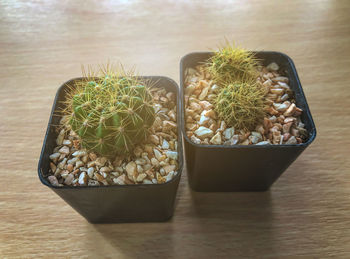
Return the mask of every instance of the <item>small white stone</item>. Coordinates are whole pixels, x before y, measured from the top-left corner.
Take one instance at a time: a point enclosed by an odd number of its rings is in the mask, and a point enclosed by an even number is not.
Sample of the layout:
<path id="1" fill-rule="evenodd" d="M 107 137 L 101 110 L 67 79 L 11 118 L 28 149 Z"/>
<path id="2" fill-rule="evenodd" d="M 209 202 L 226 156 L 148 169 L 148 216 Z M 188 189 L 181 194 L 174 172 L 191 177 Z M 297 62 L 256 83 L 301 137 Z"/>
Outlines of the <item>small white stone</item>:
<path id="1" fill-rule="evenodd" d="M 78 158 L 76 157 L 73 158 L 67 161 L 67 164 L 75 165 L 76 161 L 78 161 Z"/>
<path id="2" fill-rule="evenodd" d="M 94 174 L 94 169 L 95 168 L 92 167 L 88 168 L 87 173 L 90 178 L 92 178 Z"/>
<path id="3" fill-rule="evenodd" d="M 132 161 L 127 164 L 125 170 L 126 168 L 127 175 L 129 179 L 134 179 L 136 177 L 137 171 L 137 166 L 135 162 L 133 161 Z"/>
<path id="4" fill-rule="evenodd" d="M 251 136 L 250 134 L 249 138 L 253 145 L 254 144 L 255 144 L 262 140 L 262 135 L 258 132 L 251 132 Z"/>
<path id="5" fill-rule="evenodd" d="M 274 108 L 278 111 L 283 112 L 290 106 L 290 102 L 289 101 L 285 101 L 285 102 L 281 104 L 282 103 L 273 103 Z"/>
<path id="6" fill-rule="evenodd" d="M 174 176 L 174 171 L 172 171 L 168 173 L 168 176 L 167 174 L 165 178 L 167 183 L 168 181 L 169 183 L 170 179 L 171 181 Z"/>
<path id="7" fill-rule="evenodd" d="M 71 147 L 72 143 L 71 140 L 65 139 L 67 140 L 63 140 L 62 144 L 67 146 Z"/>
<path id="8" fill-rule="evenodd" d="M 84 163 L 82 161 L 78 160 L 75 165 L 76 168 L 78 168 L 84 165 Z"/>
<path id="9" fill-rule="evenodd" d="M 60 153 L 54 153 L 49 156 L 49 157 L 52 161 L 56 162 L 59 157 L 60 157 Z"/>
<path id="10" fill-rule="evenodd" d="M 156 178 L 153 178 L 152 181 L 154 184 L 157 184 L 158 182 Z"/>
<path id="11" fill-rule="evenodd" d="M 194 132 L 199 138 L 203 139 L 207 137 L 211 137 L 213 135 L 213 131 L 210 129 L 202 126 L 200 127 Z"/>
<path id="12" fill-rule="evenodd" d="M 144 165 L 148 162 L 143 158 L 139 158 L 135 160 L 135 163 L 138 165 Z"/>
<path id="13" fill-rule="evenodd" d="M 159 162 L 156 158 L 152 158 L 151 161 L 152 165 L 158 167 L 159 166 Z"/>
<path id="14" fill-rule="evenodd" d="M 153 184 L 153 182 L 147 179 L 144 179 L 143 182 L 143 184 Z"/>
<path id="15" fill-rule="evenodd" d="M 69 147 L 65 146 L 63 146 L 63 147 L 59 149 L 59 153 L 67 155 L 70 153 Z"/>
<path id="16" fill-rule="evenodd" d="M 266 68 L 269 70 L 275 71 L 279 70 L 279 68 L 278 64 L 277 64 L 274 62 L 270 63 Z"/>
<path id="17" fill-rule="evenodd" d="M 166 151 L 166 156 L 171 159 L 176 160 L 177 160 L 178 156 L 178 152 L 174 151 Z"/>
<path id="18" fill-rule="evenodd" d="M 143 169 L 141 165 L 137 165 L 137 171 L 139 174 L 143 172 Z"/>
<path id="19" fill-rule="evenodd" d="M 162 148 L 163 149 L 169 149 L 170 145 L 169 147 L 169 142 L 167 140 L 163 139 Z"/>
<path id="20" fill-rule="evenodd" d="M 281 95 L 283 95 L 284 91 L 284 89 L 277 88 L 273 88 L 269 90 L 271 91 L 270 92 L 274 94 Z"/>
<path id="21" fill-rule="evenodd" d="M 166 174 L 170 173 L 170 172 L 175 170 L 176 166 L 174 165 L 168 165 L 162 168 L 165 172 Z"/>
<path id="22" fill-rule="evenodd" d="M 284 115 L 285 116 L 287 117 L 293 115 L 296 109 L 296 106 L 293 102 L 285 112 Z"/>
<path id="23" fill-rule="evenodd" d="M 125 185 L 125 177 L 126 177 L 124 174 L 116 178 L 113 178 L 113 182 L 119 185 Z"/>
<path id="24" fill-rule="evenodd" d="M 102 172 L 109 173 L 111 170 L 112 169 L 106 166 L 104 168 L 103 166 L 100 170 L 100 172 Z"/>
<path id="25" fill-rule="evenodd" d="M 65 131 L 66 130 L 62 129 L 59 134 L 56 140 L 56 144 L 59 146 L 62 145 L 64 139 Z"/>
<path id="26" fill-rule="evenodd" d="M 204 116 L 206 115 L 202 115 L 200 116 L 199 125 L 204 125 L 208 123 L 210 119 L 211 118 Z"/>
<path id="27" fill-rule="evenodd" d="M 65 179 L 64 184 L 67 185 L 71 185 L 73 180 L 74 180 L 74 178 L 73 174 L 70 173 L 70 175 L 69 173 Z"/>
<path id="28" fill-rule="evenodd" d="M 236 135 L 232 136 L 232 138 L 224 142 L 224 145 L 236 145 L 239 141 L 239 135 Z"/>
<path id="29" fill-rule="evenodd" d="M 191 141 L 196 144 L 201 144 L 201 140 L 198 138 L 194 136 L 196 135 L 192 135 L 191 137 Z"/>
<path id="30" fill-rule="evenodd" d="M 159 150 L 154 148 L 153 150 L 156 158 L 160 161 L 164 159 L 162 159 L 162 154 Z"/>
<path id="31" fill-rule="evenodd" d="M 202 101 L 203 100 L 204 100 L 207 95 L 210 88 L 209 84 L 208 86 L 204 88 L 198 98 L 198 99 Z"/>
<path id="32" fill-rule="evenodd" d="M 147 174 L 146 173 L 142 173 L 138 175 L 136 179 L 137 182 L 142 182 L 147 176 Z"/>
<path id="33" fill-rule="evenodd" d="M 66 166 L 67 158 L 65 158 L 56 166 L 60 169 L 64 169 L 65 164 Z"/>
<path id="34" fill-rule="evenodd" d="M 270 145 L 270 142 L 268 141 L 262 141 L 256 144 L 257 145 Z"/>
<path id="35" fill-rule="evenodd" d="M 87 173 L 83 172 L 79 175 L 79 178 L 78 183 L 81 185 L 85 185 L 86 183 L 86 174 Z"/>
<path id="36" fill-rule="evenodd" d="M 234 128 L 232 126 L 231 128 L 227 128 L 223 133 L 225 139 L 227 140 L 231 139 L 235 132 Z"/>
<path id="37" fill-rule="evenodd" d="M 285 144 L 297 144 L 297 141 L 295 136 L 291 136 Z"/>
<path id="38" fill-rule="evenodd" d="M 55 186 L 59 186 L 59 185 L 58 181 L 56 177 L 52 175 L 50 175 L 49 177 L 48 175 L 48 179 L 51 184 L 51 185 Z"/>
<path id="39" fill-rule="evenodd" d="M 222 141 L 221 137 L 221 133 L 219 132 L 218 132 L 211 138 L 210 143 L 211 143 L 215 145 L 220 145 Z"/>
<path id="40" fill-rule="evenodd" d="M 86 151 L 80 150 L 76 151 L 72 154 L 72 156 L 77 157 L 85 156 L 87 154 Z"/>

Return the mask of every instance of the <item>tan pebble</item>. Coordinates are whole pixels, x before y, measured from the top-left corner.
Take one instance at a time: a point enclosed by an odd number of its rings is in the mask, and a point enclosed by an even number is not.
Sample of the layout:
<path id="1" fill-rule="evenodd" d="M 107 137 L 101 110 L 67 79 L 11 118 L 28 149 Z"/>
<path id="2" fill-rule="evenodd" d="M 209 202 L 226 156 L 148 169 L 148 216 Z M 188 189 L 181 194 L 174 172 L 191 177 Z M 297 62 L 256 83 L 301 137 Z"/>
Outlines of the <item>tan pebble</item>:
<path id="1" fill-rule="evenodd" d="M 65 179 L 64 184 L 67 185 L 71 185 L 74 179 L 74 175 L 72 174 L 68 174 L 66 178 Z"/>
<path id="2" fill-rule="evenodd" d="M 283 141 L 287 141 L 291 136 L 291 134 L 289 133 L 284 133 L 283 136 Z"/>
<path id="3" fill-rule="evenodd" d="M 151 142 L 156 145 L 159 145 L 159 141 L 160 141 L 158 136 L 156 135 L 150 135 L 149 137 Z"/>
<path id="4" fill-rule="evenodd" d="M 65 146 L 63 146 L 63 147 L 59 149 L 59 153 L 67 155 L 70 153 L 69 147 Z"/>
<path id="5" fill-rule="evenodd" d="M 267 131 L 271 128 L 273 124 L 272 121 L 269 120 L 269 119 L 265 117 L 263 123 L 265 130 Z"/>
<path id="6" fill-rule="evenodd" d="M 170 172 L 175 170 L 176 168 L 176 166 L 174 165 L 168 165 L 164 167 L 163 167 L 166 174 L 170 173 Z"/>
<path id="7" fill-rule="evenodd" d="M 271 88 L 270 91 L 271 93 L 281 96 L 284 94 L 284 89 L 278 88 Z"/>
<path id="8" fill-rule="evenodd" d="M 211 109 L 211 110 L 206 111 L 204 115 L 207 117 L 209 117 L 213 119 L 216 119 L 217 117 L 215 111 Z"/>
<path id="9" fill-rule="evenodd" d="M 95 172 L 94 175 L 95 179 L 100 182 L 103 182 L 105 180 L 103 176 L 98 173 Z"/>
<path id="10" fill-rule="evenodd" d="M 87 163 L 88 159 L 88 155 L 86 155 L 81 158 L 81 159 L 84 164 Z"/>
<path id="11" fill-rule="evenodd" d="M 198 98 L 198 99 L 202 101 L 203 100 L 204 100 L 208 93 L 210 88 L 209 84 L 208 86 L 205 87 L 201 92 Z"/>
<path id="12" fill-rule="evenodd" d="M 245 139 L 244 141 L 239 144 L 243 145 L 249 145 L 250 142 L 249 139 Z"/>
<path id="13" fill-rule="evenodd" d="M 191 136 L 190 137 L 191 141 L 196 144 L 201 144 L 201 140 L 194 135 L 193 135 Z"/>
<path id="14" fill-rule="evenodd" d="M 219 132 L 217 133 L 210 139 L 210 143 L 216 145 L 221 145 L 222 142 L 221 133 Z"/>
<path id="15" fill-rule="evenodd" d="M 271 106 L 270 106 L 266 108 L 266 110 L 269 114 L 273 115 L 277 115 L 280 113 L 276 110 Z"/>
<path id="16" fill-rule="evenodd" d="M 51 175 L 47 177 L 49 178 L 48 179 L 51 185 L 55 186 L 59 186 L 59 183 L 56 177 L 52 175 Z"/>
<path id="17" fill-rule="evenodd" d="M 165 183 L 166 181 L 166 179 L 159 173 L 157 173 L 156 176 L 157 182 L 160 183 Z"/>
<path id="18" fill-rule="evenodd" d="M 146 173 L 142 173 L 138 175 L 136 179 L 137 182 L 142 182 L 147 176 L 147 174 Z"/>
<path id="19" fill-rule="evenodd" d="M 280 81 L 281 82 L 288 83 L 289 81 L 289 79 L 287 77 L 280 76 L 272 78 L 272 81 L 276 82 Z"/>
<path id="20" fill-rule="evenodd" d="M 120 185 L 124 185 L 126 184 L 125 182 L 126 176 L 123 174 L 116 178 L 113 178 L 113 182 L 116 184 Z"/>
<path id="21" fill-rule="evenodd" d="M 108 167 L 107 166 L 103 167 L 100 169 L 100 172 L 103 172 L 108 173 L 112 170 Z"/>
<path id="22" fill-rule="evenodd" d="M 80 171 L 80 169 L 76 169 L 71 173 L 75 175 L 79 173 Z"/>
<path id="23" fill-rule="evenodd" d="M 175 122 L 176 122 L 176 113 L 172 110 L 168 112 L 168 115 L 171 120 Z"/>
<path id="24" fill-rule="evenodd" d="M 127 173 L 128 178 L 134 180 L 136 178 L 137 172 L 137 166 L 135 162 L 133 161 L 129 162 L 126 166 L 125 169 Z"/>
<path id="25" fill-rule="evenodd" d="M 296 106 L 293 102 L 289 107 L 284 113 L 284 116 L 288 117 L 289 116 L 293 115 L 296 110 Z"/>
<path id="26" fill-rule="evenodd" d="M 56 166 L 54 163 L 50 162 L 50 168 L 53 173 L 55 172 L 57 167 Z"/>
<path id="27" fill-rule="evenodd" d="M 62 129 L 59 134 L 56 140 L 56 144 L 60 146 L 61 144 L 62 146 L 64 139 L 65 131 L 66 130 Z"/>
<path id="28" fill-rule="evenodd" d="M 209 110 L 214 106 L 212 104 L 207 101 L 200 101 L 199 104 L 204 110 Z"/>
<path id="29" fill-rule="evenodd" d="M 192 137 L 194 133 L 192 132 L 194 131 L 187 131 L 186 134 L 188 137 Z"/>
<path id="30" fill-rule="evenodd" d="M 216 123 L 211 123 L 210 127 L 208 128 L 214 132 L 216 132 L 217 128 L 217 127 Z"/>
<path id="31" fill-rule="evenodd" d="M 202 112 L 203 109 L 202 108 L 198 103 L 194 102 L 193 101 L 190 105 L 191 110 L 195 111 L 193 112 L 198 112 L 198 113 Z M 185 112 L 190 115 L 188 111 Z"/>
<path id="32" fill-rule="evenodd" d="M 80 147 L 80 140 L 73 140 L 73 145 L 75 149 L 79 149 Z"/>
<path id="33" fill-rule="evenodd" d="M 68 164 L 67 166 L 67 170 L 70 172 L 72 172 L 74 167 L 72 164 Z"/>
<path id="34" fill-rule="evenodd" d="M 163 121 L 163 132 L 167 132 L 177 128 L 177 127 L 176 123 L 175 123 L 171 121 Z"/>
<path id="35" fill-rule="evenodd" d="M 92 152 L 88 154 L 89 157 L 91 161 L 93 161 L 97 159 L 97 155 L 94 153 Z"/>
<path id="36" fill-rule="evenodd" d="M 289 122 L 283 125 L 283 133 L 289 133 L 290 131 L 291 125 L 292 127 L 293 122 Z"/>

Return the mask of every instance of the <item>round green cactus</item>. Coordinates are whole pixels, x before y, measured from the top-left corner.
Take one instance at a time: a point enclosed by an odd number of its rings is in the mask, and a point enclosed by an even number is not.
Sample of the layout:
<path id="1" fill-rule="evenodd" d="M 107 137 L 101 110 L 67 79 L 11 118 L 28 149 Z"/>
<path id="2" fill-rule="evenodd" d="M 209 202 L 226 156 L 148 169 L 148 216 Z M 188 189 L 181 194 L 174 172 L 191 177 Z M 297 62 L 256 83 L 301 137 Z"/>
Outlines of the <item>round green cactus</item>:
<path id="1" fill-rule="evenodd" d="M 215 100 L 215 109 L 219 117 L 229 125 L 239 129 L 245 129 L 250 130 L 254 128 L 257 124 L 263 120 L 265 113 L 264 108 L 265 104 L 264 89 L 257 83 L 252 81 L 244 82 L 236 81 L 221 88 L 218 93 Z"/>
<path id="2" fill-rule="evenodd" d="M 75 86 L 70 93 L 67 101 L 69 105 L 67 109 L 69 117 L 68 122 L 74 132 L 80 136 L 83 147 L 105 156 L 111 156 L 118 154 L 129 153 L 135 145 L 145 140 L 148 135 L 149 129 L 153 124 L 155 117 L 155 112 L 153 107 L 152 98 L 147 82 L 143 82 L 137 77 L 130 76 L 125 74 L 114 74 L 107 70 L 97 77 L 89 77 L 75 83 Z"/>
<path id="3" fill-rule="evenodd" d="M 244 49 L 237 47 L 233 44 L 228 43 L 224 46 L 219 48 L 219 50 L 214 52 L 213 56 L 210 57 L 206 64 L 206 69 L 211 75 L 214 81 L 219 84 L 225 84 L 239 80 L 248 81 L 246 80 L 256 79 L 258 75 L 257 71 L 258 61 L 255 57 L 253 53 Z"/>

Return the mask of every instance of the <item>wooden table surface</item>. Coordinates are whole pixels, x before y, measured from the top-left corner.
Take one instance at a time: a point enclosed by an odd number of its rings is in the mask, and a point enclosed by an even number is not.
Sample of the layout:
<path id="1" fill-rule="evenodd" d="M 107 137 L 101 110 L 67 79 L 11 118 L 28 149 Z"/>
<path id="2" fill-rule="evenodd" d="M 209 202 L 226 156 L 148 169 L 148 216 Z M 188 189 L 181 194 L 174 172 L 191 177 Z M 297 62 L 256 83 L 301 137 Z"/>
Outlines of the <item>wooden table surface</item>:
<path id="1" fill-rule="evenodd" d="M 0 1 L 0 235 L 0 258 L 25 257 L 73 257 L 110 258 L 114 257 L 207 258 L 221 258 L 237 256 L 260 257 L 277 257 L 303 255 L 317 257 L 350 257 L 350 70 L 350 1 L 184 1 L 44 1 L 6 1 Z M 162 223 L 91 225 L 53 192 L 40 183 L 37 174 L 37 164 L 55 92 L 64 81 L 81 75 L 80 65 L 121 61 L 128 67 L 136 64 L 141 74 L 169 76 L 179 82 L 179 63 L 182 56 L 193 51 L 205 51 L 216 47 L 225 37 L 235 40 L 238 44 L 252 50 L 274 50 L 287 53 L 295 62 L 318 132 L 317 138 L 279 179 L 267 193 L 195 193 L 190 191 L 185 170 L 178 191 L 175 215 L 170 221 Z"/>

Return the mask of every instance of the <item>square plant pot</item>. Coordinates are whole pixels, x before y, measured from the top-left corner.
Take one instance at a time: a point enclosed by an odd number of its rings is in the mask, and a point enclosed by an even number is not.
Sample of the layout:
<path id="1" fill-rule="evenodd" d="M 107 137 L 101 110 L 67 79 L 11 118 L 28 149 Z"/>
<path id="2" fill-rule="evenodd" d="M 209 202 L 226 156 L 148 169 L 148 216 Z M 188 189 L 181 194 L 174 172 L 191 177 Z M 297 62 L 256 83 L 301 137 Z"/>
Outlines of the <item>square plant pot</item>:
<path id="1" fill-rule="evenodd" d="M 51 113 L 46 133 L 38 166 L 38 175 L 42 183 L 51 189 L 91 223 L 108 223 L 131 222 L 150 222 L 165 221 L 172 217 L 174 210 L 175 198 L 183 166 L 183 159 L 182 140 L 180 127 L 178 126 L 178 162 L 179 166 L 177 175 L 169 182 L 158 184 L 118 185 L 102 186 L 67 186 L 57 187 L 50 184 L 46 177 L 49 171 L 50 165 L 50 157 L 56 144 L 57 133 L 54 126 L 59 124 L 60 118 L 54 115 L 54 111 L 60 109 L 65 96 L 65 91 L 73 82 L 83 78 L 74 78 L 65 83 L 58 89 Z M 176 95 L 177 111 L 177 122 L 179 126 L 180 119 L 180 101 L 178 93 L 178 86 L 173 80 L 165 77 L 153 76 L 140 77 L 149 80 L 154 83 L 154 87 L 164 88 L 167 92 L 172 92 Z"/>
<path id="2" fill-rule="evenodd" d="M 293 62 L 288 56 L 282 53 L 270 51 L 254 52 L 265 66 L 275 61 L 289 79 L 289 85 L 294 92 L 297 107 L 300 107 L 303 111 L 301 118 L 308 132 L 308 138 L 305 143 L 290 145 L 285 144 L 279 145 L 211 145 L 195 144 L 188 138 L 185 128 L 185 107 L 184 92 L 185 72 L 187 68 L 192 68 L 204 62 L 214 54 L 211 52 L 205 52 L 191 53 L 183 57 L 180 64 L 180 76 L 181 124 L 184 140 L 185 152 L 188 178 L 190 186 L 194 191 L 211 192 L 238 191 L 266 191 L 316 137 L 316 129 L 305 97 Z"/>

